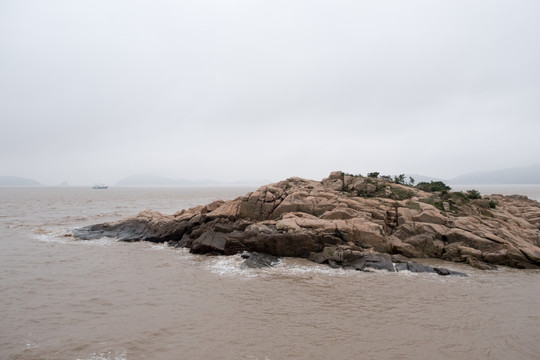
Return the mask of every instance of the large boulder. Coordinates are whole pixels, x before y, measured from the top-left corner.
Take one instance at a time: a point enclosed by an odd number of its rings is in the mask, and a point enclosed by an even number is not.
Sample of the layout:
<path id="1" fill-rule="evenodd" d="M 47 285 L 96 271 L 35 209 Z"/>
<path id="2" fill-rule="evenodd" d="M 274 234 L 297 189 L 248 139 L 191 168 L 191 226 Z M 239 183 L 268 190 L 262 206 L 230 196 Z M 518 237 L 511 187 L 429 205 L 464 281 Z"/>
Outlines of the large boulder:
<path id="1" fill-rule="evenodd" d="M 322 180 L 323 185 L 328 188 L 334 190 L 339 191 L 343 189 L 345 185 L 344 178 L 344 173 L 340 171 L 336 171 L 331 173 L 328 177 Z"/>

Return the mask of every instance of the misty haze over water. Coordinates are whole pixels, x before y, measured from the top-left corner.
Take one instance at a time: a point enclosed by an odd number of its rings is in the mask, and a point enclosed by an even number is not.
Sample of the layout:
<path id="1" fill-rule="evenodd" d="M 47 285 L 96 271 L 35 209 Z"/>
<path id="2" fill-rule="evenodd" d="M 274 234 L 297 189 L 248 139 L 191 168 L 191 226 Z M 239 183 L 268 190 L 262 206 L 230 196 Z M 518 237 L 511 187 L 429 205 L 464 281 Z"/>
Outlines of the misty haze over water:
<path id="1" fill-rule="evenodd" d="M 265 3 L 249 1 L 175 1 L 133 2 L 128 0 L 79 2 L 56 0 L 34 2 L 6 0 L 0 3 L 0 105 L 0 174 L 27 177 L 52 186 L 66 182 L 72 185 L 112 184 L 126 176 L 142 173 L 176 179 L 210 179 L 223 182 L 266 179 L 274 182 L 294 175 L 319 180 L 335 169 L 355 174 L 376 171 L 386 174 L 413 173 L 448 179 L 471 172 L 538 165 L 540 119 L 540 47 L 540 2 L 532 0 L 503 1 L 499 0 L 437 2 L 421 0 L 380 2 L 356 1 L 276 1 Z"/>

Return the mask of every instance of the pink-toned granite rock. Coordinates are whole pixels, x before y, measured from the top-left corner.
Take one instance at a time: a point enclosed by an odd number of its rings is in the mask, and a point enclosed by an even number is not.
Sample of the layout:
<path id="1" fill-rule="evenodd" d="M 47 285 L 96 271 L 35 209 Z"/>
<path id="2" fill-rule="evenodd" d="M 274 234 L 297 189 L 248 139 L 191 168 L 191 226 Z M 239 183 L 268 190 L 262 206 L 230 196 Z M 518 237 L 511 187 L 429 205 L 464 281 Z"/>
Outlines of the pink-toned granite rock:
<path id="1" fill-rule="evenodd" d="M 540 203 L 521 196 L 493 195 L 476 200 L 469 200 L 462 195 L 423 192 L 413 187 L 395 184 L 379 179 L 348 175 L 338 171 L 321 181 L 292 178 L 273 184 L 267 185 L 234 200 L 216 202 L 167 215 L 145 210 L 136 216 L 114 223 L 99 224 L 73 230 L 73 235 L 82 239 L 93 239 L 105 236 L 114 237 L 124 241 L 139 241 L 168 242 L 173 245 L 189 247 L 193 253 L 231 254 L 247 251 L 255 251 L 278 256 L 292 256 L 307 257 L 328 247 L 347 246 L 354 251 L 367 251 L 402 255 L 408 257 L 429 257 L 467 263 L 478 268 L 489 269 L 496 265 L 504 265 L 519 268 L 540 268 Z M 495 202 L 495 209 L 489 206 Z"/>

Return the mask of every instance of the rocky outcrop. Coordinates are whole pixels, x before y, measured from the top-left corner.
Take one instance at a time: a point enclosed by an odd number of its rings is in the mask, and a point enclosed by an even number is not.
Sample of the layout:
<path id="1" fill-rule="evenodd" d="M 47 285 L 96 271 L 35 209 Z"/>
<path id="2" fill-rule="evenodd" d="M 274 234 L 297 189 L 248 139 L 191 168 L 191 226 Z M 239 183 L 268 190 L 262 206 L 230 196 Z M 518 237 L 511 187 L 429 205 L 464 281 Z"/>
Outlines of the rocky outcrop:
<path id="1" fill-rule="evenodd" d="M 409 258 L 427 257 L 467 263 L 478 268 L 491 269 L 498 265 L 520 268 L 540 268 L 540 203 L 521 196 L 492 195 L 481 199 L 471 200 L 461 193 L 432 193 L 378 179 L 347 175 L 341 172 L 334 172 L 321 182 L 295 178 L 264 186 L 255 191 L 230 201 L 216 201 L 205 206 L 200 206 L 171 215 L 164 215 L 157 212 L 145 211 L 134 217 L 114 223 L 99 224 L 73 230 L 73 235 L 81 239 L 93 239 L 106 236 L 125 241 L 138 241 L 167 242 L 174 246 L 188 247 L 192 253 L 230 255 L 247 251 L 268 254 L 279 257 L 288 256 L 310 258 L 318 263 L 327 249 L 342 249 L 363 254 L 362 261 L 369 263 L 371 254 L 400 255 Z M 399 268 L 411 270 L 412 264 L 388 260 Z M 335 259 L 328 258 L 326 263 L 340 265 Z"/>

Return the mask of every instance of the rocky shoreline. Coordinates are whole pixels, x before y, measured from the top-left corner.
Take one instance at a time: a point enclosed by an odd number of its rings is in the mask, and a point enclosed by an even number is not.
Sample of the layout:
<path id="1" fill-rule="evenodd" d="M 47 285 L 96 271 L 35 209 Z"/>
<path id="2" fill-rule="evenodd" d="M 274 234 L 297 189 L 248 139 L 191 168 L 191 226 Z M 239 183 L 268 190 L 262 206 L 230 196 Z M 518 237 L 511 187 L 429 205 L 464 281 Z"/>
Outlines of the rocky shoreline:
<path id="1" fill-rule="evenodd" d="M 495 269 L 499 265 L 523 269 L 540 269 L 540 203 L 519 195 L 470 198 L 465 193 L 444 191 L 428 191 L 378 178 L 349 175 L 342 172 L 334 172 L 321 181 L 293 178 L 261 187 L 255 191 L 229 201 L 217 201 L 169 215 L 147 210 L 118 222 L 93 225 L 73 230 L 71 235 L 83 240 L 111 237 L 123 241 L 167 242 L 172 246 L 189 248 L 194 254 L 227 255 L 244 253 L 249 266 L 249 259 L 258 267 L 254 258 L 266 258 L 262 254 L 277 257 L 302 257 L 334 267 L 352 268 L 358 270 L 382 269 L 392 271 L 434 272 L 443 275 L 452 275 L 451 271 L 427 266 L 412 262 L 408 258 L 432 258 L 465 263 L 480 269 Z M 263 264 L 271 267 L 272 261 L 264 260 Z"/>

